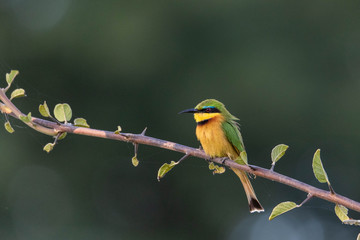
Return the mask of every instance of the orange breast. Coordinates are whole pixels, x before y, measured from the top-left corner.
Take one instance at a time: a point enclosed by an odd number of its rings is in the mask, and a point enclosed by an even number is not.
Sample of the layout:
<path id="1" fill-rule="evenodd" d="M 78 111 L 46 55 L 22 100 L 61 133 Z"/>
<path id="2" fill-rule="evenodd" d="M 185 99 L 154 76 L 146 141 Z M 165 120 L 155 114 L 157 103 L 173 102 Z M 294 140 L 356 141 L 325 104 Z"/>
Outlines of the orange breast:
<path id="1" fill-rule="evenodd" d="M 224 120 L 222 116 L 216 116 L 208 121 L 208 122 L 202 125 L 198 125 L 196 129 L 196 135 L 202 146 L 202 147 L 207 154 L 212 157 L 229 157 L 232 159 L 237 159 L 238 155 L 231 143 L 228 140 L 224 133 L 221 125 Z"/>

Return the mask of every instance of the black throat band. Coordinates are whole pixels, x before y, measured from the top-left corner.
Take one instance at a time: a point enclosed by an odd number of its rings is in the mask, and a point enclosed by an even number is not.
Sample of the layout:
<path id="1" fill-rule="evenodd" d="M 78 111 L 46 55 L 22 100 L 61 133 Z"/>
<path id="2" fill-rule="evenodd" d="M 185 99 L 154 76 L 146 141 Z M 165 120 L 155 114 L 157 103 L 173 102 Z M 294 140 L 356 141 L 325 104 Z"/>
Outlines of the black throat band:
<path id="1" fill-rule="evenodd" d="M 208 120 L 204 120 L 196 123 L 198 124 L 196 125 L 200 126 L 204 125 L 209 122 L 210 119 L 206 119 Z"/>

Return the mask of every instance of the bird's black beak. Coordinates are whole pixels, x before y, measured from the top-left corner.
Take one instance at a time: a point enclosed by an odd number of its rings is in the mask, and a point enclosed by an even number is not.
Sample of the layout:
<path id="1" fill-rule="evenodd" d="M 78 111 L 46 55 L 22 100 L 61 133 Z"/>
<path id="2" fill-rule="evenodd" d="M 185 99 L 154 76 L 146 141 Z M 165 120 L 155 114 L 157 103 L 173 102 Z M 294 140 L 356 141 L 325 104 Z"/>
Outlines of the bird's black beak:
<path id="1" fill-rule="evenodd" d="M 198 112 L 198 110 L 193 108 L 189 109 L 187 109 L 180 112 L 177 114 L 190 113 L 194 113 Z"/>

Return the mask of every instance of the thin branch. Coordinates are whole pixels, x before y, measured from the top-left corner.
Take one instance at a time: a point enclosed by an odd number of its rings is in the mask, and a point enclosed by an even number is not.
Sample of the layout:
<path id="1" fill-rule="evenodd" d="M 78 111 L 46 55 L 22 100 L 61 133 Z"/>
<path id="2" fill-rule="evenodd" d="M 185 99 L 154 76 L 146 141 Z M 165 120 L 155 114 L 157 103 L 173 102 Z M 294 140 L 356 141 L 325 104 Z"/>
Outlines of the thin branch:
<path id="1" fill-rule="evenodd" d="M 179 159 L 177 163 L 179 163 L 186 159 L 191 155 L 187 154 L 185 155 L 180 159 Z"/>
<path id="2" fill-rule="evenodd" d="M 47 128 L 52 128 L 57 131 L 102 138 L 122 141 L 153 146 L 179 152 L 196 157 L 209 160 L 219 164 L 223 164 L 223 158 L 218 158 L 212 159 L 202 150 L 186 146 L 176 143 L 147 136 L 140 134 L 122 133 L 118 134 L 108 131 L 87 128 L 77 127 L 70 125 L 59 125 L 53 122 L 37 118 L 32 118 L 33 122 Z M 325 191 L 279 173 L 253 165 L 240 165 L 233 161 L 226 161 L 223 165 L 233 168 L 237 168 L 260 177 L 261 177 L 287 185 L 305 192 L 314 197 L 320 198 L 334 203 L 339 204 L 356 211 L 360 213 L 360 203 L 338 194 L 333 194 L 329 191 Z"/>
<path id="3" fill-rule="evenodd" d="M 308 193 L 307 198 L 299 205 L 297 206 L 300 207 L 310 200 L 313 196 L 312 194 Z"/>
<path id="4" fill-rule="evenodd" d="M 275 163 L 274 165 L 274 161 L 273 164 L 271 166 L 270 171 L 274 171 Z"/>
<path id="5" fill-rule="evenodd" d="M 27 124 L 35 130 L 46 134 L 50 132 L 54 133 L 65 132 L 74 134 L 128 142 L 135 144 L 143 144 L 166 149 L 186 154 L 186 156 L 192 156 L 211 161 L 232 168 L 236 168 L 257 176 L 281 183 L 286 185 L 308 193 L 308 197 L 304 202 L 313 197 L 320 198 L 333 203 L 342 205 L 355 211 L 360 212 L 360 203 L 341 195 L 320 189 L 271 170 L 252 165 L 240 165 L 233 161 L 226 161 L 222 158 L 211 158 L 202 150 L 190 147 L 176 143 L 147 136 L 143 134 L 122 133 L 118 134 L 109 131 L 93 129 L 89 128 L 77 127 L 70 124 L 59 124 L 55 122 L 49 121 L 43 119 L 32 117 L 32 123 Z M 0 91 L 0 100 L 9 108 L 13 111 L 10 116 L 17 118 L 24 115 L 15 107 L 2 91 Z M 35 124 L 36 128 L 33 127 Z"/>

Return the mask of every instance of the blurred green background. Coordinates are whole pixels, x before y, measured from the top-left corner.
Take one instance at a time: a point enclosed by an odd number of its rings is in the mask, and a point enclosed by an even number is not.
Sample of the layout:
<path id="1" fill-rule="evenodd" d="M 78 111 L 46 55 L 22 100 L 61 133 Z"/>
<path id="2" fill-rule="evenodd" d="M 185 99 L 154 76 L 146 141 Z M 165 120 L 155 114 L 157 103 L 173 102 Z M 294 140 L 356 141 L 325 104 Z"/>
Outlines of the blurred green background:
<path id="1" fill-rule="evenodd" d="M 270 151 L 276 144 L 284 143 L 290 146 L 286 155 L 276 166 L 275 170 L 326 190 L 326 185 L 318 183 L 312 173 L 311 160 L 316 149 L 321 148 L 322 159 L 335 191 L 356 200 L 360 200 L 359 179 L 360 133 L 360 93 L 360 6 L 359 1 L 203 1 L 145 1 L 23 0 L 3 0 L 0 5 L 0 66 L 1 86 L 5 86 L 5 74 L 14 68 L 20 71 L 14 85 L 25 89 L 29 97 L 13 101 L 24 112 L 39 116 L 37 106 L 45 100 L 51 108 L 62 102 L 70 103 L 74 117 L 85 117 L 92 128 L 114 131 L 119 124 L 125 132 L 139 133 L 148 126 L 147 135 L 195 147 L 200 146 L 195 137 L 195 124 L 191 116 L 176 115 L 180 111 L 194 106 L 203 99 L 215 98 L 225 103 L 229 110 L 241 120 L 242 131 L 250 163 L 270 168 Z M 213 176 L 202 159 L 190 158 L 179 165 L 160 182 L 156 180 L 157 169 L 165 162 L 180 159 L 181 154 L 147 146 L 140 146 L 138 156 L 141 162 L 137 168 L 132 167 L 133 145 L 125 143 L 80 136 L 68 136 L 49 155 L 42 150 L 43 146 L 52 139 L 27 128 L 20 121 L 11 120 L 16 132 L 10 135 L 4 129 L 0 130 L 0 239 L 46 240 L 51 239 L 251 239 L 355 239 L 359 231 L 358 227 L 342 225 L 335 215 L 332 204 L 317 199 L 270 222 L 267 219 L 273 207 L 280 202 L 289 200 L 299 203 L 306 198 L 306 194 L 277 183 L 259 178 L 253 181 L 258 197 L 267 211 L 263 214 L 249 214 L 242 186 L 234 174 L 229 171 L 222 175 Z M 350 211 L 350 217 L 359 218 L 360 214 Z"/>

